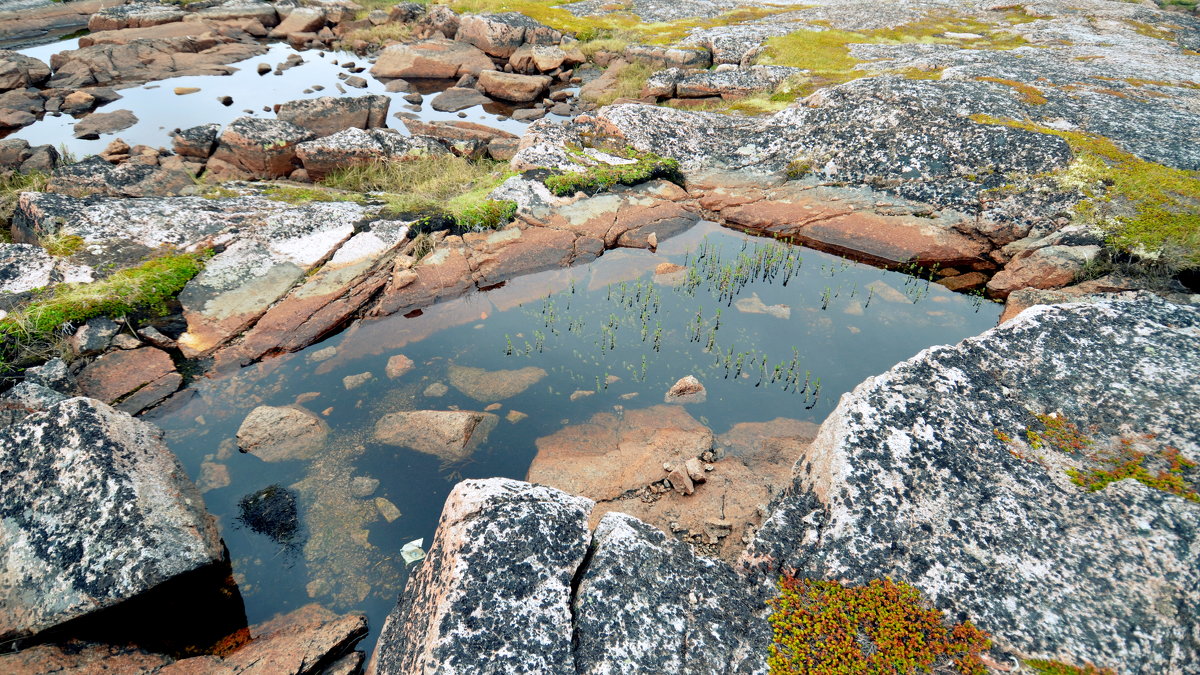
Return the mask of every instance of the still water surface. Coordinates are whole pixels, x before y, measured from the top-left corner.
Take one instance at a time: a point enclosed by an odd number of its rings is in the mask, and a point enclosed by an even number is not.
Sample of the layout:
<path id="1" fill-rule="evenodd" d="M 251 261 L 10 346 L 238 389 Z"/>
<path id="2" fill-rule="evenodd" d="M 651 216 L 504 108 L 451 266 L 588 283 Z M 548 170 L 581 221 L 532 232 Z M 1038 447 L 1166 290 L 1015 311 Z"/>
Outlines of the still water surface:
<path id="1" fill-rule="evenodd" d="M 1000 307 L 924 281 L 704 223 L 660 245 L 658 251 L 613 250 L 591 264 L 528 276 L 496 288 L 430 307 L 413 317 L 396 316 L 365 322 L 304 351 L 258 364 L 231 376 L 200 381 L 150 418 L 166 430 L 168 442 L 195 479 L 220 467 L 228 471 L 230 484 L 206 492 L 207 507 L 219 518 L 251 623 L 315 600 L 339 611 L 358 610 L 368 613 L 373 633 L 363 647 L 369 649 L 407 576 L 399 549 L 413 539 L 431 540 L 445 496 L 459 479 L 501 476 L 523 479 L 540 438 L 601 413 L 661 405 L 664 393 L 680 376 L 696 375 L 708 389 L 707 402 L 687 405 L 688 412 L 720 434 L 736 423 L 787 417 L 820 423 L 845 391 L 931 345 L 957 342 L 994 326 Z M 524 391 L 499 402 L 500 423 L 469 460 L 457 463 L 373 441 L 372 430 L 380 416 L 402 410 L 483 410 L 486 405 L 451 385 L 449 371 L 466 366 L 491 371 L 538 367 L 547 375 Z M 297 404 L 327 419 L 332 430 L 326 447 L 315 460 L 267 463 L 236 450 L 236 429 L 254 406 Z M 303 525 L 297 538 L 281 544 L 238 523 L 240 498 L 270 485 L 290 487 L 297 492 Z M 397 353 L 411 358 L 415 368 L 395 380 L 385 376 L 385 363 Z M 376 498 L 387 500 L 403 515 L 388 523 Z M 374 378 L 348 391 L 342 378 L 366 373 Z M 656 276 L 655 268 L 667 261 L 689 269 Z M 373 479 L 379 483 L 369 495 L 362 494 Z"/>

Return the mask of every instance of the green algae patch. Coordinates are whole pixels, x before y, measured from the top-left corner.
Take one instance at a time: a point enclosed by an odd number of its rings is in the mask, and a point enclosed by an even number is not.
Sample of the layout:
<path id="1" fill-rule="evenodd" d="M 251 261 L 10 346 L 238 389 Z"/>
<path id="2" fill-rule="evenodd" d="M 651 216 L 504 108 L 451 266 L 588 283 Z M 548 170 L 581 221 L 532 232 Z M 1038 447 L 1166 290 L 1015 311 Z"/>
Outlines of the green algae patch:
<path id="1" fill-rule="evenodd" d="M 79 324 L 96 317 L 159 316 L 168 313 L 168 305 L 191 279 L 203 269 L 206 254 L 168 254 L 144 262 L 138 266 L 119 271 L 104 279 L 90 283 L 60 285 L 12 312 L 0 322 L 0 370 L 9 370 L 8 360 L 18 356 L 32 346 L 54 344 L 61 329 Z"/>
<path id="2" fill-rule="evenodd" d="M 1121 148 L 1112 139 L 1082 132 L 1058 130 L 1032 122 L 997 118 L 985 115 L 974 115 L 971 119 L 977 123 L 1002 125 L 1058 136 L 1068 143 L 1074 156 L 1070 165 L 1053 176 L 1061 188 L 1079 191 L 1085 197 L 1076 208 L 1078 218 L 1096 226 L 1106 233 L 1110 246 L 1149 259 L 1170 270 L 1200 267 L 1200 172 L 1179 169 L 1141 159 Z"/>
<path id="3" fill-rule="evenodd" d="M 947 665 L 963 675 L 983 675 L 987 672 L 979 655 L 991 647 L 990 636 L 967 621 L 950 626 L 942 612 L 930 606 L 917 589 L 907 584 L 879 578 L 857 588 L 833 581 L 785 577 L 779 580 L 780 595 L 769 602 L 773 643 L 769 646 L 768 663 L 770 675 L 788 675 L 806 673 L 907 673 L 930 672 L 934 667 Z"/>
<path id="4" fill-rule="evenodd" d="M 797 91 L 796 95 L 806 95 L 819 88 L 838 84 L 869 75 L 857 67 L 866 62 L 851 56 L 850 46 L 854 44 L 942 44 L 967 49 L 1008 50 L 1029 44 L 1023 37 L 1005 30 L 1013 25 L 1037 19 L 1026 14 L 1010 11 L 1001 22 L 990 23 L 971 18 L 952 16 L 935 16 L 895 27 L 864 31 L 849 31 L 830 28 L 816 28 L 804 29 L 767 40 L 757 62 L 761 64 L 797 67 L 808 71 L 806 85 Z M 894 73 L 906 76 L 915 75 L 920 79 L 934 79 L 934 72 L 911 69 L 897 69 Z"/>

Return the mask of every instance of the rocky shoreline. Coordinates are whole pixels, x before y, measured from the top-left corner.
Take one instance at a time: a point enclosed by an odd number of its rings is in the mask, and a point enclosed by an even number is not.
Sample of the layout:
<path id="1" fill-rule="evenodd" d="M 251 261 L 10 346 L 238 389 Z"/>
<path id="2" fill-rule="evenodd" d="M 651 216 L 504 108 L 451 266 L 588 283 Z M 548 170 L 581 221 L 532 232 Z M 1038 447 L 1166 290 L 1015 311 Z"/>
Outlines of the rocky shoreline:
<path id="1" fill-rule="evenodd" d="M 1200 23 L 1192 13 L 1127 3 L 920 6 L 829 3 L 801 6 L 636 0 L 625 5 L 526 3 L 522 11 L 458 11 L 445 5 L 235 0 L 174 4 L 84 1 L 0 10 L 0 44 L 25 44 L 86 27 L 87 33 L 48 61 L 0 50 L 0 162 L 10 240 L 0 243 L 0 669 L 6 672 L 309 673 L 505 672 L 767 672 L 773 641 L 770 605 L 781 575 L 864 586 L 883 577 L 910 585 L 935 609 L 990 633 L 980 672 L 1019 672 L 1036 660 L 1133 672 L 1200 673 L 1197 388 L 1196 238 Z M 664 405 L 597 416 L 541 440 L 526 480 L 464 480 L 448 498 L 430 553 L 410 579 L 370 658 L 356 649 L 367 619 L 314 605 L 250 626 L 229 577 L 229 556 L 200 495 L 154 426 L 132 417 L 186 396 L 189 384 L 304 349 L 365 319 L 409 314 L 534 273 L 588 263 L 616 248 L 653 249 L 703 220 L 907 274 L 1006 304 L 1000 327 L 954 346 L 931 348 L 848 392 L 820 427 L 792 420 L 737 425 L 721 438 L 678 406 L 704 389 L 683 380 Z M 272 40 L 297 50 L 283 63 L 258 63 L 258 77 L 276 75 L 327 49 L 359 55 L 339 66 L 337 94 L 284 101 L 263 112 L 171 132 L 171 148 L 123 142 L 139 110 L 117 110 L 124 89 L 186 75 L 227 75 L 267 53 Z M 219 606 L 218 636 L 189 625 L 173 643 L 97 632 L 109 616 L 199 575 Z M 375 440 L 447 458 L 484 442 L 498 415 L 452 411 L 427 419 L 418 411 L 379 419 Z M 68 114 L 77 138 L 113 137 L 104 152 L 84 158 L 22 140 L 20 130 Z M 418 165 L 437 175 L 476 170 L 454 193 L 418 198 L 370 170 Z M 237 433 L 241 449 L 265 459 L 289 443 L 271 430 L 326 424 L 277 410 Z M 522 134 L 469 121 L 424 118 L 485 105 L 524 125 Z M 416 91 L 436 79 L 437 95 Z"/>

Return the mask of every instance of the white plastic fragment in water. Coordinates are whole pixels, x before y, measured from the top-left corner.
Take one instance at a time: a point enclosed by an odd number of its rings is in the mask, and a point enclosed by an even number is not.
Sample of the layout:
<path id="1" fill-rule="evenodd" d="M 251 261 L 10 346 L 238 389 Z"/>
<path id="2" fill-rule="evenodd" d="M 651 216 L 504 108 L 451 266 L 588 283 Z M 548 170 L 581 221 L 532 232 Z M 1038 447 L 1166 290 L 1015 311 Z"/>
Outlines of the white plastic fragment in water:
<path id="1" fill-rule="evenodd" d="M 401 556 L 407 566 L 424 559 L 425 553 L 422 548 L 423 544 L 423 538 L 406 543 L 401 549 Z"/>

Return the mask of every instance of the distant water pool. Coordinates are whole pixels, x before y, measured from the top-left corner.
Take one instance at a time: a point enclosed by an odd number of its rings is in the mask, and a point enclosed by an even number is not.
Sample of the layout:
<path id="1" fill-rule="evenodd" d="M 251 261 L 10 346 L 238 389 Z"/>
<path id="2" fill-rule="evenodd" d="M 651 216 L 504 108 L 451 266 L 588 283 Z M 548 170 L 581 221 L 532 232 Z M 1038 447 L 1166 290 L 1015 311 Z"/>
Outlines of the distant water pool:
<path id="1" fill-rule="evenodd" d="M 820 422 L 847 390 L 929 346 L 956 342 L 994 326 L 1001 307 L 907 275 L 886 271 L 702 222 L 657 250 L 612 250 L 591 264 L 533 275 L 410 314 L 363 322 L 303 352 L 272 359 L 228 376 L 200 380 L 148 417 L 166 430 L 169 445 L 201 483 L 227 473 L 229 484 L 206 492 L 207 508 L 218 517 L 251 623 L 316 600 L 338 611 L 365 611 L 373 631 L 362 647 L 369 650 L 407 577 L 400 547 L 416 538 L 430 544 L 445 497 L 459 479 L 501 476 L 523 479 L 536 452 L 535 441 L 596 414 L 661 405 L 667 388 L 684 375 L 695 375 L 707 388 L 707 402 L 687 405 L 687 412 L 720 434 L 735 424 L 784 417 Z M 533 385 L 490 406 L 500 422 L 470 458 L 459 463 L 374 441 L 371 430 L 382 415 L 404 410 L 485 410 L 487 401 L 462 375 L 529 368 L 546 371 Z M 245 416 L 258 405 L 299 405 L 325 419 L 332 430 L 325 446 L 313 461 L 267 462 L 237 451 L 235 434 Z M 278 542 L 239 523 L 239 500 L 272 484 L 291 488 L 297 495 L 303 526 L 291 542 Z M 392 380 L 385 373 L 387 361 L 399 353 L 413 360 L 412 370 Z M 366 374 L 366 383 L 349 390 L 344 378 Z"/>

